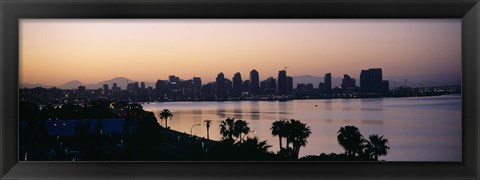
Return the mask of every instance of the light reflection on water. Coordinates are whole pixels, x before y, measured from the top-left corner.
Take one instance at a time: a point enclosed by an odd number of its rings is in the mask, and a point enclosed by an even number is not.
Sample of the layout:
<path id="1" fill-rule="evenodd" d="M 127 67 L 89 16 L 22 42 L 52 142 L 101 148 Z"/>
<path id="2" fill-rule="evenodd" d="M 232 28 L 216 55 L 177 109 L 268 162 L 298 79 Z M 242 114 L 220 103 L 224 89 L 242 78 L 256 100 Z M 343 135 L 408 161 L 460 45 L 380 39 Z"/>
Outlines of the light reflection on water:
<path id="1" fill-rule="evenodd" d="M 388 155 L 380 158 L 391 161 L 461 161 L 461 95 L 448 95 L 446 96 L 398 98 L 354 99 L 304 100 L 299 100 L 283 102 L 269 101 L 192 102 L 169 102 L 142 104 L 145 110 L 154 112 L 157 117 L 161 110 L 165 108 L 170 109 L 175 116 L 167 123 L 171 128 L 189 134 L 193 124 L 202 123 L 206 119 L 213 120 L 210 129 L 210 138 L 217 140 L 221 139 L 219 125 L 221 121 L 229 117 L 246 120 L 251 130 L 257 132 L 251 136 L 257 136 L 262 140 L 267 140 L 268 144 L 272 145 L 271 151 L 278 152 L 278 138 L 271 135 L 270 128 L 273 121 L 277 120 L 298 119 L 311 127 L 312 132 L 306 147 L 301 147 L 300 156 L 334 152 L 342 154 L 343 150 L 337 143 L 336 134 L 339 128 L 346 125 L 353 125 L 358 127 L 364 136 L 375 134 L 383 135 L 389 139 L 391 148 Z M 191 133 L 201 136 L 206 136 L 206 126 L 194 126 Z"/>

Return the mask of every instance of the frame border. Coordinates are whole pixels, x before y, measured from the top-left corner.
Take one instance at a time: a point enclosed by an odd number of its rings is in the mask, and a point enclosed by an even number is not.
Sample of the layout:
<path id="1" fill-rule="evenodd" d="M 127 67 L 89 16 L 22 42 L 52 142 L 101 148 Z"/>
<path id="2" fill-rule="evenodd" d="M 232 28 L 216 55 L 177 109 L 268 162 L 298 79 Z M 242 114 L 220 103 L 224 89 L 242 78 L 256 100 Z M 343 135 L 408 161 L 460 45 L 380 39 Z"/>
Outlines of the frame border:
<path id="1" fill-rule="evenodd" d="M 479 79 L 480 61 L 480 4 L 478 0 L 310 0 L 246 0 L 242 1 L 230 0 L 144 0 L 140 1 L 128 0 L 102 0 L 98 1 L 86 0 L 0 0 L 0 74 L 0 179 L 64 179 L 68 178 L 83 179 L 87 178 L 116 179 L 170 178 L 181 179 L 224 179 L 228 178 L 255 179 L 386 179 L 479 179 L 479 152 L 480 148 L 479 137 L 479 121 L 480 83 Z M 228 19 L 281 18 L 292 19 L 335 18 L 462 18 L 462 113 L 463 163 L 433 162 L 259 162 L 91 162 L 18 162 L 18 148 L 17 144 L 18 128 L 18 100 L 19 18 L 70 18 L 74 19 L 87 18 L 214 18 Z M 234 173 L 239 170 L 243 173 Z"/>

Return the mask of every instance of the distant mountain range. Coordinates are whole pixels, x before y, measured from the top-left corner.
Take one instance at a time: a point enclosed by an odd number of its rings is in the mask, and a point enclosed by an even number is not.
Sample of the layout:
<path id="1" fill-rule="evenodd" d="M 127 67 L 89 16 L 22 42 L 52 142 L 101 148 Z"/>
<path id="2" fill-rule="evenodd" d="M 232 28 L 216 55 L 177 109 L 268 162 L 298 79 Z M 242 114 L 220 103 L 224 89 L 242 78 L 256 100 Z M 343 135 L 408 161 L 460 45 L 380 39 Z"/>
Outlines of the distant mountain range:
<path id="1" fill-rule="evenodd" d="M 412 77 L 403 76 L 401 77 L 386 77 L 386 79 L 390 81 L 390 87 L 392 88 L 401 86 L 405 85 L 405 79 L 411 79 L 406 81 L 407 86 L 414 87 L 422 86 L 426 87 L 431 86 L 452 85 L 456 85 L 460 84 L 460 79 L 456 79 L 454 76 L 432 77 L 428 76 L 424 76 L 420 78 L 416 78 L 416 81 L 411 81 Z M 117 77 L 112 79 L 104 81 L 99 82 L 94 84 L 85 84 L 77 80 L 70 81 L 64 84 L 56 87 L 62 89 L 76 89 L 80 86 L 84 86 L 88 89 L 95 89 L 102 88 L 104 83 L 108 85 L 110 89 L 112 87 L 113 83 L 117 83 L 117 86 L 121 87 L 122 89 L 126 89 L 128 83 L 138 82 L 140 85 L 141 81 L 137 81 L 133 80 L 123 77 Z M 324 82 L 324 77 L 321 77 L 309 75 L 304 75 L 300 76 L 293 76 L 293 84 L 295 89 L 298 83 L 312 83 L 315 88 L 318 88 L 318 84 L 321 82 Z M 40 84 L 19 84 L 20 88 L 36 88 L 34 87 L 51 88 L 55 86 Z M 343 77 L 332 77 L 332 87 L 340 87 Z M 145 87 L 155 87 L 155 82 L 145 82 Z M 357 86 L 360 86 L 360 82 L 358 78 L 356 78 L 356 82 Z M 438 79 L 436 80 L 430 80 L 432 79 Z"/>
<path id="2" fill-rule="evenodd" d="M 126 89 L 128 83 L 138 82 L 140 85 L 141 81 L 137 81 L 133 80 L 123 77 L 117 77 L 112 79 L 104 81 L 99 82 L 94 84 L 86 84 L 81 82 L 77 80 L 70 81 L 62 85 L 58 86 L 57 87 L 57 88 L 64 89 L 76 89 L 80 86 L 85 86 L 87 90 L 88 89 L 95 89 L 102 88 L 103 84 L 107 84 L 110 89 L 113 85 L 113 83 L 117 83 L 117 86 L 121 87 L 122 89 Z M 19 84 L 20 88 L 33 88 L 37 87 L 50 88 L 55 86 L 53 86 L 40 84 L 21 84 L 23 83 Z M 145 86 L 148 87 L 155 87 L 155 83 L 151 82 L 145 82 Z"/>

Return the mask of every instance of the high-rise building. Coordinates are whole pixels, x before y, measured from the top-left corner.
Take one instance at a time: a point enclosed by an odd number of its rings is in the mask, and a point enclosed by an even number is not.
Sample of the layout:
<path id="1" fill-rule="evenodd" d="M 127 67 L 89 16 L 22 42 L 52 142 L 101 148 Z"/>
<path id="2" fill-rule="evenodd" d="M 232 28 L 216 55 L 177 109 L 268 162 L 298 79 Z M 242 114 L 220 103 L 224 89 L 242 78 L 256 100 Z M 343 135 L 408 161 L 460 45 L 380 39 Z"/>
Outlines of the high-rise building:
<path id="1" fill-rule="evenodd" d="M 345 74 L 343 79 L 342 80 L 341 89 L 343 92 L 344 93 L 350 94 L 354 92 L 356 92 L 356 84 L 355 79 L 350 77 L 349 75 Z"/>
<path id="2" fill-rule="evenodd" d="M 371 68 L 367 70 L 362 70 L 360 76 L 360 88 L 362 93 L 375 93 L 375 94 L 384 92 L 383 91 L 382 84 L 383 79 L 382 76 L 382 69 L 380 68 Z"/>
<path id="3" fill-rule="evenodd" d="M 221 71 L 217 76 L 216 78 L 215 87 L 216 98 L 219 99 L 224 99 L 226 97 L 225 82 L 225 78 L 223 73 Z"/>
<path id="4" fill-rule="evenodd" d="M 213 82 L 210 82 L 204 85 L 202 85 L 201 91 L 201 95 L 203 99 L 210 100 L 215 100 L 215 90 L 216 86 L 215 84 L 217 83 Z"/>
<path id="5" fill-rule="evenodd" d="M 241 75 L 238 71 L 236 74 L 235 72 L 233 79 L 232 77 L 233 85 L 233 97 L 240 97 L 242 92 L 243 86 L 243 82 L 241 76 Z"/>
<path id="6" fill-rule="evenodd" d="M 260 83 L 262 94 L 268 95 L 272 94 L 276 92 L 276 87 L 277 87 L 276 83 L 276 79 L 272 77 L 270 77 L 265 80 L 261 82 Z"/>
<path id="7" fill-rule="evenodd" d="M 165 91 L 167 91 L 167 87 L 166 86 L 167 82 L 162 80 L 157 80 L 157 81 L 155 85 L 155 93 L 157 97 L 158 100 L 164 100 L 165 97 L 167 92 Z"/>
<path id="8" fill-rule="evenodd" d="M 287 93 L 287 75 L 285 70 L 282 70 L 278 72 L 278 76 L 277 91 L 280 95 L 286 95 Z"/>
<path id="9" fill-rule="evenodd" d="M 200 77 L 193 77 L 193 85 L 194 97 L 196 98 L 200 98 L 201 94 L 201 92 L 202 82 Z"/>
<path id="10" fill-rule="evenodd" d="M 341 88 L 344 89 L 348 89 L 357 87 L 356 86 L 355 79 L 350 77 L 349 75 L 345 74 L 343 79 L 342 80 Z"/>
<path id="11" fill-rule="evenodd" d="M 382 83 L 382 93 L 386 94 L 387 93 L 389 92 L 389 81 L 385 80 L 383 80 Z"/>
<path id="12" fill-rule="evenodd" d="M 259 78 L 259 74 L 254 68 L 250 73 L 250 93 L 254 95 L 256 95 L 259 93 L 260 85 Z"/>
<path id="13" fill-rule="evenodd" d="M 145 84 L 145 82 L 141 82 L 140 87 L 142 90 L 146 89 Z"/>
<path id="14" fill-rule="evenodd" d="M 112 92 L 116 92 L 120 91 L 119 87 L 118 87 L 117 83 L 113 83 L 112 88 L 111 87 Z"/>
<path id="15" fill-rule="evenodd" d="M 242 93 L 250 93 L 250 87 L 251 85 L 250 80 L 245 80 L 243 83 L 243 88 Z"/>
<path id="16" fill-rule="evenodd" d="M 332 86 L 332 80 L 331 73 L 327 73 L 327 75 L 326 73 L 324 77 L 325 93 L 327 94 L 331 94 Z"/>
<path id="17" fill-rule="evenodd" d="M 233 84 L 231 80 L 227 78 L 225 78 L 225 93 L 226 91 L 225 97 L 227 98 L 233 96 Z"/>
<path id="18" fill-rule="evenodd" d="M 293 77 L 289 76 L 287 76 L 287 92 L 289 95 L 292 91 L 293 93 Z"/>
<path id="19" fill-rule="evenodd" d="M 320 82 L 318 86 L 318 90 L 322 93 L 325 93 L 325 86 L 323 82 Z"/>
<path id="20" fill-rule="evenodd" d="M 103 88 L 104 92 L 108 92 L 109 88 L 108 84 L 103 84 Z"/>

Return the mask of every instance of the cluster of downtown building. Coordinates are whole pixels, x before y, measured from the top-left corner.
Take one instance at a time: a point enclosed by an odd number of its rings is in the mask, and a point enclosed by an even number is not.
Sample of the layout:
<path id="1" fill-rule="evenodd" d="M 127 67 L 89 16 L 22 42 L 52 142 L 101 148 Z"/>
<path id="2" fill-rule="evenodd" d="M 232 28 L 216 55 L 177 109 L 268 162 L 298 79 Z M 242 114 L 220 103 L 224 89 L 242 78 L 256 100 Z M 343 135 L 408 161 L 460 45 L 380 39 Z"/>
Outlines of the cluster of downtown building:
<path id="1" fill-rule="evenodd" d="M 224 73 L 219 72 L 214 82 L 203 84 L 200 77 L 194 77 L 188 80 L 183 80 L 174 75 L 170 75 L 168 80 L 158 80 L 153 88 L 146 89 L 144 82 L 129 83 L 126 91 L 131 94 L 142 95 L 148 95 L 144 101 L 171 101 L 194 100 L 275 100 L 322 97 L 355 97 L 361 94 L 377 96 L 386 95 L 389 91 L 389 85 L 388 81 L 382 79 L 382 70 L 378 67 L 377 69 L 362 70 L 360 77 L 361 81 L 359 88 L 354 81 L 356 80 L 348 75 L 344 75 L 341 87 L 332 88 L 332 78 L 331 73 L 324 74 L 324 82 L 320 82 L 315 88 L 313 84 L 309 83 L 297 83 L 295 89 L 293 83 L 293 77 L 287 75 L 287 70 L 279 70 L 277 78 L 269 77 L 261 82 L 259 78 L 259 72 L 254 69 L 250 71 L 248 79 L 243 79 L 240 72 L 235 73 L 231 79 L 227 78 Z M 111 89 L 105 84 L 102 90 L 108 94 L 114 94 L 122 90 L 114 83 Z"/>
<path id="2" fill-rule="evenodd" d="M 161 101 L 212 101 L 235 100 L 282 100 L 312 98 L 339 98 L 344 97 L 351 98 L 365 96 L 385 96 L 389 91 L 389 82 L 382 79 L 382 70 L 379 68 L 374 69 L 362 70 L 360 76 L 360 87 L 357 86 L 356 80 L 345 74 L 340 87 L 332 87 L 332 77 L 331 73 L 325 74 L 324 81 L 316 85 L 309 83 L 297 83 L 295 88 L 293 82 L 293 77 L 287 75 L 287 70 L 279 70 L 277 78 L 271 77 L 260 81 L 260 76 L 258 71 L 254 69 L 250 71 L 247 80 L 239 72 L 235 73 L 231 79 L 227 78 L 224 73 L 219 72 L 214 82 L 202 83 L 201 77 L 193 77 L 192 79 L 184 80 L 174 75 L 170 75 L 168 80 L 158 80 L 154 87 L 146 87 L 145 82 L 139 82 L 128 83 L 127 88 L 123 89 L 114 82 L 110 88 L 109 84 L 104 84 L 102 88 L 92 90 L 84 88 L 86 86 L 80 86 L 75 90 L 67 90 L 55 89 L 48 93 L 48 97 L 55 97 L 54 99 L 63 99 L 62 102 L 78 99 L 82 100 L 104 98 L 126 101 L 146 102 Z M 46 94 L 43 92 L 32 92 L 24 89 L 20 96 L 24 99 L 31 100 L 33 95 Z"/>
<path id="3" fill-rule="evenodd" d="M 101 98 L 113 99 L 118 101 L 141 102 L 168 101 L 215 101 L 238 100 L 280 100 L 301 99 L 338 98 L 389 97 L 424 96 L 460 93 L 460 86 L 436 88 L 414 88 L 403 86 L 391 90 L 389 86 L 389 81 L 383 79 L 382 68 L 372 68 L 367 70 L 362 70 L 360 74 L 360 80 L 359 87 L 355 79 L 346 74 L 344 76 L 340 87 L 332 87 L 332 73 L 325 73 L 323 81 L 316 85 L 309 83 L 297 83 L 295 88 L 293 84 L 293 77 L 287 75 L 287 71 L 280 70 L 277 77 L 268 77 L 267 79 L 260 81 L 258 71 L 254 69 L 250 71 L 247 79 L 243 79 L 242 75 L 238 72 L 233 75 L 232 79 L 227 78 L 224 73 L 219 72 L 214 82 L 202 83 L 201 77 L 194 77 L 185 81 L 174 75 L 170 75 L 168 80 L 158 80 L 154 87 L 146 87 L 145 82 L 139 82 L 128 83 L 127 89 L 123 90 L 114 82 L 111 87 L 105 83 L 102 88 L 96 89 L 86 89 L 85 86 L 81 86 L 74 90 L 66 90 L 54 88 L 48 89 L 41 88 L 25 89 L 20 89 L 20 99 L 24 100 L 48 104 L 80 103 Z"/>

